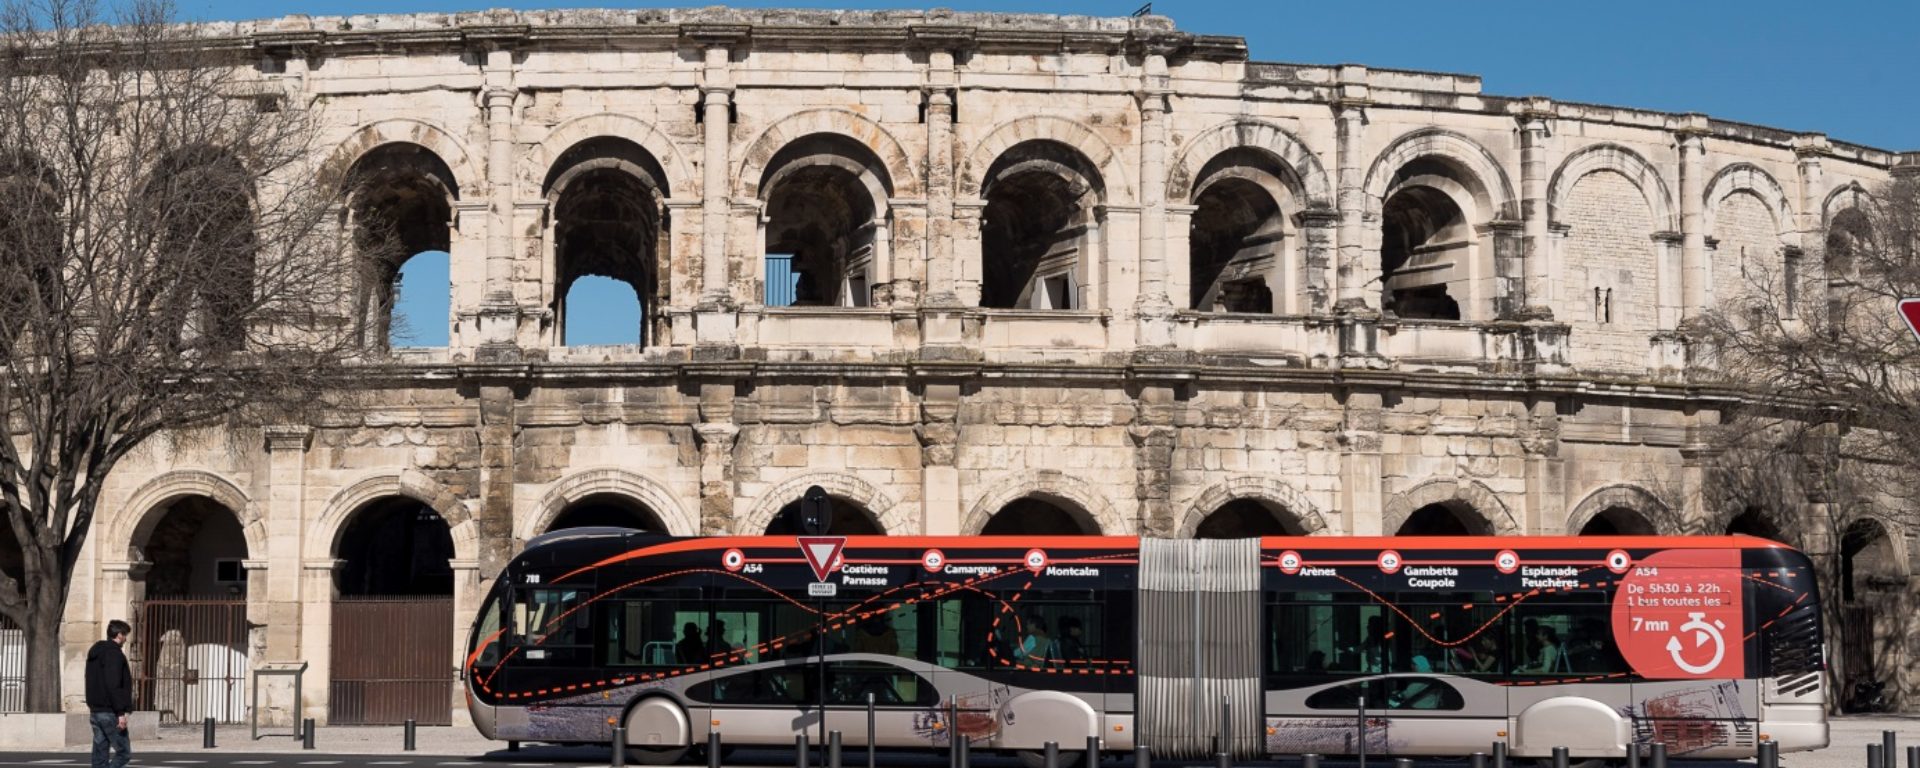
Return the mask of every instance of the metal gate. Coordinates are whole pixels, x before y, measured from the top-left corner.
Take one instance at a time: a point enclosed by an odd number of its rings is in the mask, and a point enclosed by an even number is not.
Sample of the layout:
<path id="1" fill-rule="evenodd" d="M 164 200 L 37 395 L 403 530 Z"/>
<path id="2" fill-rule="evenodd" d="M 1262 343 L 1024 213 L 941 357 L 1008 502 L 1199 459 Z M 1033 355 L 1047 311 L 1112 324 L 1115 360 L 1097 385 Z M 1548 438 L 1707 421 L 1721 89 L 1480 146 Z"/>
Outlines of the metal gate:
<path id="1" fill-rule="evenodd" d="M 245 722 L 245 681 L 248 668 L 246 606 L 244 599 L 220 598 L 164 598 L 145 601 L 135 622 L 132 653 L 135 682 L 136 709 L 158 711 L 161 725 L 199 724 L 206 718 L 233 724 Z"/>
<path id="2" fill-rule="evenodd" d="M 333 606 L 329 722 L 344 725 L 397 725 L 411 718 L 421 725 L 450 725 L 454 674 L 453 604 L 449 597 L 351 597 L 338 600 Z"/>
<path id="3" fill-rule="evenodd" d="M 26 685 L 26 640 L 24 631 L 4 616 L 0 616 L 0 713 L 16 713 L 25 711 Z"/>

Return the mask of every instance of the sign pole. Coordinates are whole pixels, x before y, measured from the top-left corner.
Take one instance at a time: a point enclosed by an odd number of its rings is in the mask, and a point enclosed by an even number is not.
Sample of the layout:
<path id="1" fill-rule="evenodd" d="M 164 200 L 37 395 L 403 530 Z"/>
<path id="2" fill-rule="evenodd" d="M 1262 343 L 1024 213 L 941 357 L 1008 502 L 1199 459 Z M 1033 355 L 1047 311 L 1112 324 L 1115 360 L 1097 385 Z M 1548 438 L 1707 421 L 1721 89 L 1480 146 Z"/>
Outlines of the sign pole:
<path id="1" fill-rule="evenodd" d="M 826 598 L 834 594 L 834 585 L 828 581 L 835 561 L 840 559 L 844 538 L 836 542 L 822 541 L 831 527 L 832 509 L 830 497 L 822 487 L 816 485 L 808 488 L 801 502 L 801 529 L 808 536 L 798 541 L 818 581 L 808 591 L 814 598 L 816 610 L 816 660 L 819 743 L 825 745 L 827 738 L 827 672 L 826 667 L 827 643 Z M 819 544 L 827 544 L 831 547 L 824 551 L 814 549 Z"/>

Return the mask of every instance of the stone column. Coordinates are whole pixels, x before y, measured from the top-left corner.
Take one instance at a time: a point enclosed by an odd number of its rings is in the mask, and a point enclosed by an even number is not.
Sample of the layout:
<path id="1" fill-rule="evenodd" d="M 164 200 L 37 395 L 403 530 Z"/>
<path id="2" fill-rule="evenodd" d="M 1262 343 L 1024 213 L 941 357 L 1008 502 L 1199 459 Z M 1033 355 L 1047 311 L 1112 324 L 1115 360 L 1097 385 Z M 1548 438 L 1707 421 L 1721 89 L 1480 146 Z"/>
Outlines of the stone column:
<path id="1" fill-rule="evenodd" d="M 334 574 L 345 561 L 329 558 L 305 560 L 302 564 L 302 659 L 309 664 L 303 678 L 304 707 L 320 726 L 329 723 L 329 698 L 332 608 L 338 596 Z"/>
<path id="2" fill-rule="evenodd" d="M 482 99 L 488 134 L 486 171 L 488 208 L 485 241 L 485 287 L 479 315 L 479 336 L 483 357 L 510 356 L 516 341 L 520 311 L 512 286 L 513 260 L 513 108 L 518 92 L 513 83 L 512 51 L 495 47 L 484 52 Z"/>
<path id="3" fill-rule="evenodd" d="M 1831 149 L 1827 137 L 1820 134 L 1805 134 L 1794 138 L 1793 145 L 1796 156 L 1799 194 L 1797 224 L 1803 269 L 1797 273 L 1787 273 L 1800 281 L 1802 286 L 1824 286 L 1826 277 L 1824 259 L 1825 252 L 1824 207 L 1827 189 L 1821 159 Z M 1815 292 L 1801 290 L 1798 295 L 1808 311 L 1824 311 L 1825 291 Z M 1808 260 L 1821 262 L 1817 270 L 1806 264 Z M 1821 275 L 1819 280 L 1807 279 L 1811 273 Z"/>
<path id="4" fill-rule="evenodd" d="M 1491 302 L 1496 320 L 1526 320 L 1525 310 L 1527 298 L 1523 276 L 1526 248 L 1523 221 L 1495 220 L 1487 223 L 1485 229 L 1487 237 L 1482 243 L 1490 243 L 1492 250 L 1493 278 L 1490 282 L 1494 294 Z M 1476 307 L 1462 306 L 1463 319 L 1476 320 Z M 1468 292 L 1479 303 L 1481 291 L 1477 288 Z"/>
<path id="5" fill-rule="evenodd" d="M 979 306 L 982 294 L 983 246 L 981 232 L 984 225 L 984 201 L 973 200 L 963 201 L 956 200 L 954 204 L 952 228 L 953 265 L 957 278 L 955 283 L 956 293 L 962 306 Z"/>
<path id="6" fill-rule="evenodd" d="M 714 44 L 705 49 L 706 63 L 702 86 L 703 153 L 702 306 L 726 307 L 732 304 L 726 237 L 729 213 L 730 123 L 732 89 L 728 64 L 729 48 Z"/>
<path id="7" fill-rule="evenodd" d="M 1198 206 L 1169 202 L 1165 205 L 1166 223 L 1164 258 L 1167 265 L 1167 295 L 1175 312 L 1181 309 L 1192 309 L 1191 220 Z"/>
<path id="8" fill-rule="evenodd" d="M 1711 299 L 1708 283 L 1710 266 L 1707 260 L 1704 226 L 1704 200 L 1706 176 L 1703 139 L 1707 128 L 1705 115 L 1687 115 L 1688 124 L 1676 132 L 1680 158 L 1679 186 L 1681 217 L 1683 319 L 1708 310 Z"/>
<path id="9" fill-rule="evenodd" d="M 1330 311 L 1333 299 L 1331 286 L 1333 262 L 1336 256 L 1336 238 L 1340 215 L 1337 211 L 1325 208 L 1309 208 L 1297 214 L 1296 219 L 1300 231 L 1299 246 L 1302 264 L 1296 296 L 1289 298 L 1289 312 L 1319 315 Z"/>
<path id="10" fill-rule="evenodd" d="M 454 618 L 449 661 L 450 669 L 461 669 L 465 660 L 468 631 L 477 617 L 480 601 L 485 596 L 478 560 L 448 560 L 453 576 L 453 608 Z M 471 713 L 465 705 L 465 693 L 462 685 L 449 685 L 451 722 L 454 727 L 472 727 Z"/>
<path id="11" fill-rule="evenodd" d="M 870 305 L 877 307 L 890 307 L 893 303 L 894 266 L 892 262 L 892 229 L 886 218 L 882 217 L 873 222 L 870 287 Z"/>
<path id="12" fill-rule="evenodd" d="M 1334 309 L 1340 313 L 1369 313 L 1378 302 L 1368 298 L 1366 286 L 1374 271 L 1365 258 L 1365 219 L 1366 203 L 1365 178 L 1367 158 L 1365 143 L 1366 109 L 1370 103 L 1366 68 L 1357 66 L 1343 66 L 1340 71 L 1340 85 L 1337 98 L 1333 102 L 1337 134 L 1337 202 L 1339 218 L 1338 258 L 1336 276 L 1337 299 Z"/>
<path id="13" fill-rule="evenodd" d="M 1342 449 L 1341 495 L 1341 526 L 1345 535 L 1378 535 L 1394 533 L 1382 530 L 1383 484 L 1382 440 L 1384 397 L 1377 392 L 1357 391 L 1347 395 L 1341 434 L 1337 438 Z"/>
<path id="14" fill-rule="evenodd" d="M 733 485 L 733 449 L 739 430 L 739 426 L 729 423 L 709 423 L 695 425 L 695 434 L 699 444 L 701 488 L 700 519 L 701 535 L 722 535 L 734 532 Z"/>
<path id="15" fill-rule="evenodd" d="M 1560 440 L 1560 426 L 1557 403 L 1550 399 L 1542 398 L 1528 403 L 1528 425 L 1522 445 L 1526 459 L 1525 469 L 1526 501 L 1525 509 L 1516 511 L 1516 520 L 1522 527 L 1522 533 L 1535 534 L 1575 533 L 1564 529 L 1569 506 L 1566 497 L 1564 462 L 1558 455 Z M 1548 519 L 1550 515 L 1558 519 Z"/>
<path id="16" fill-rule="evenodd" d="M 1136 523 L 1140 535 L 1168 538 L 1178 535 L 1179 522 L 1171 503 L 1172 464 L 1177 434 L 1176 428 L 1167 423 L 1135 423 L 1127 429 L 1134 446 L 1135 492 L 1138 509 Z M 1164 387 L 1145 387 L 1142 393 L 1142 416 L 1150 410 L 1167 411 L 1172 399 L 1172 389 Z M 1103 531 L 1108 535 L 1132 535 L 1136 531 Z"/>
<path id="17" fill-rule="evenodd" d="M 517 400 L 514 388 L 507 386 L 480 386 L 479 391 L 479 504 L 474 516 L 479 561 L 487 572 L 498 572 L 512 555 L 515 460 L 515 436 L 517 432 Z"/>
<path id="18" fill-rule="evenodd" d="M 264 613 L 248 621 L 266 626 L 265 643 L 267 658 L 254 661 L 289 661 L 301 658 L 302 570 L 300 564 L 306 530 L 305 490 L 304 475 L 306 454 L 311 445 L 312 429 L 301 425 L 278 425 L 265 428 L 265 446 L 267 453 L 267 489 L 262 512 L 266 530 L 267 552 L 249 554 L 266 565 L 260 574 L 249 572 L 249 614 L 254 614 L 256 603 Z"/>
<path id="19" fill-rule="evenodd" d="M 691 271 L 693 265 L 700 263 L 698 257 L 703 246 L 703 199 L 677 198 L 666 201 L 665 206 L 672 226 L 667 264 L 669 279 L 668 316 L 671 324 L 670 337 L 653 345 L 691 346 L 695 338 L 692 310 L 699 296 L 702 276 Z"/>
<path id="20" fill-rule="evenodd" d="M 958 430 L 957 415 L 962 396 L 962 386 L 956 382 L 928 382 L 924 388 L 921 404 L 921 424 L 916 427 L 916 435 L 921 445 L 923 514 L 922 519 L 922 535 L 960 535 L 968 533 L 960 529 L 965 511 L 962 506 L 959 472 L 956 465 Z"/>
<path id="21" fill-rule="evenodd" d="M 1551 319 L 1553 315 L 1550 304 L 1555 295 L 1550 284 L 1553 277 L 1548 263 L 1549 247 L 1548 185 L 1550 172 L 1546 146 L 1550 133 L 1548 120 L 1553 117 L 1551 101 L 1533 98 L 1521 118 L 1521 187 L 1522 245 L 1520 257 L 1519 293 L 1511 303 L 1520 319 Z"/>
<path id="22" fill-rule="evenodd" d="M 1142 89 L 1139 98 L 1141 117 L 1140 203 L 1141 209 L 1137 259 L 1138 288 L 1134 304 L 1138 325 L 1136 343 L 1144 347 L 1163 348 L 1172 346 L 1172 302 L 1169 296 L 1166 239 L 1166 153 L 1168 141 L 1168 96 L 1170 91 L 1165 43 L 1151 44 L 1144 60 Z"/>
<path id="23" fill-rule="evenodd" d="M 973 31 L 970 27 L 910 26 L 912 39 L 929 47 L 925 82 L 927 154 L 926 158 L 927 236 L 925 303 L 936 306 L 955 306 L 963 303 L 958 290 L 959 268 L 956 262 L 955 239 L 959 224 L 955 219 L 954 203 L 955 159 L 953 134 L 957 85 L 954 52 L 972 46 Z"/>

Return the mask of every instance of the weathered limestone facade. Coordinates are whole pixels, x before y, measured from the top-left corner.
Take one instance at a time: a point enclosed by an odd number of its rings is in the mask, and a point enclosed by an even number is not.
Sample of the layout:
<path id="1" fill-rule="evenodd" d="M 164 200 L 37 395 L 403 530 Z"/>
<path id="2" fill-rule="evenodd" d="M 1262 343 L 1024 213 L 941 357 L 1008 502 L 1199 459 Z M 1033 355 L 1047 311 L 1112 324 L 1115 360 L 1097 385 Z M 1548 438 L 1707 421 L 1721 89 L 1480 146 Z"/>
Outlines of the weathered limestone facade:
<path id="1" fill-rule="evenodd" d="M 68 697 L 77 701 L 83 648 L 107 619 L 131 615 L 147 591 L 150 535 L 180 499 L 207 499 L 234 513 L 241 530 L 253 661 L 307 660 L 308 711 L 327 721 L 331 619 L 355 514 L 397 497 L 432 508 L 451 530 L 456 635 L 448 640 L 449 668 L 486 583 L 518 547 L 582 504 L 615 503 L 644 524 L 679 535 L 763 532 L 811 484 L 827 487 L 856 521 L 889 534 L 970 534 L 1001 527 L 1167 536 L 1257 530 L 1333 535 L 1455 530 L 1498 534 L 1582 532 L 1597 518 L 1617 529 L 1671 533 L 1725 530 L 1728 517 L 1701 504 L 1701 437 L 1734 395 L 1691 385 L 1684 320 L 1736 295 L 1755 270 L 1821 270 L 1827 224 L 1871 186 L 1920 158 L 1706 117 L 1486 95 L 1474 76 L 1249 61 L 1242 39 L 1184 34 L 1165 19 L 914 12 L 741 11 L 709 9 L 290 18 L 230 26 L 231 46 L 251 52 L 294 107 L 322 110 L 334 134 L 333 163 L 370 169 L 356 216 L 400 218 L 413 248 L 451 253 L 451 345 L 371 354 L 363 403 L 322 420 L 156 442 L 118 471 L 71 606 Z M 643 345 L 566 346 L 565 285 L 581 273 L 627 280 L 646 304 Z M 768 306 L 769 251 L 806 259 L 817 306 Z M 1801 515 L 1815 502 L 1786 498 L 1766 515 Z M 1222 508 L 1251 517 L 1206 526 Z"/>

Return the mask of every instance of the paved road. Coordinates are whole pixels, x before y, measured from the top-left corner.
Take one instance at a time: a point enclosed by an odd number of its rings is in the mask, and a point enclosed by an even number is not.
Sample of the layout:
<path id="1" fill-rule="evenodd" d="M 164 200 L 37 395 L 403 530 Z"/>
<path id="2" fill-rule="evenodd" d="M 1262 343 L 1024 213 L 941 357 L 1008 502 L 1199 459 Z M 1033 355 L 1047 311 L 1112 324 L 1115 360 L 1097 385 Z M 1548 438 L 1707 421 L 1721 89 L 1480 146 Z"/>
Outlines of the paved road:
<path id="1" fill-rule="evenodd" d="M 608 768 L 606 749 L 567 748 L 531 748 L 516 752 L 499 751 L 464 758 L 353 754 L 137 753 L 129 768 Z M 29 753 L 0 755 L 0 768 L 85 768 L 90 757 L 83 753 Z M 796 764 L 792 750 L 740 751 L 730 754 L 727 768 L 790 768 Z M 887 768 L 945 768 L 945 755 L 926 753 L 883 753 L 878 763 Z M 1020 768 L 1021 762 L 1011 757 L 977 754 L 971 763 L 978 768 Z M 1695 761 L 1674 761 L 1674 768 L 1754 768 L 1750 763 Z M 1299 768 L 1295 759 L 1241 763 L 1252 768 Z M 1465 768 L 1465 760 L 1432 760 L 1420 762 L 1420 768 Z M 1103 768 L 1134 768 L 1131 758 L 1103 761 Z M 864 768 L 864 752 L 847 754 L 849 768 Z M 1176 763 L 1156 760 L 1154 766 L 1185 766 L 1210 768 L 1213 763 Z M 1325 768 L 1359 768 L 1354 761 L 1324 761 Z M 1374 760 L 1368 762 L 1373 768 L 1388 768 L 1392 761 Z M 1531 768 L 1531 762 L 1516 765 Z"/>

